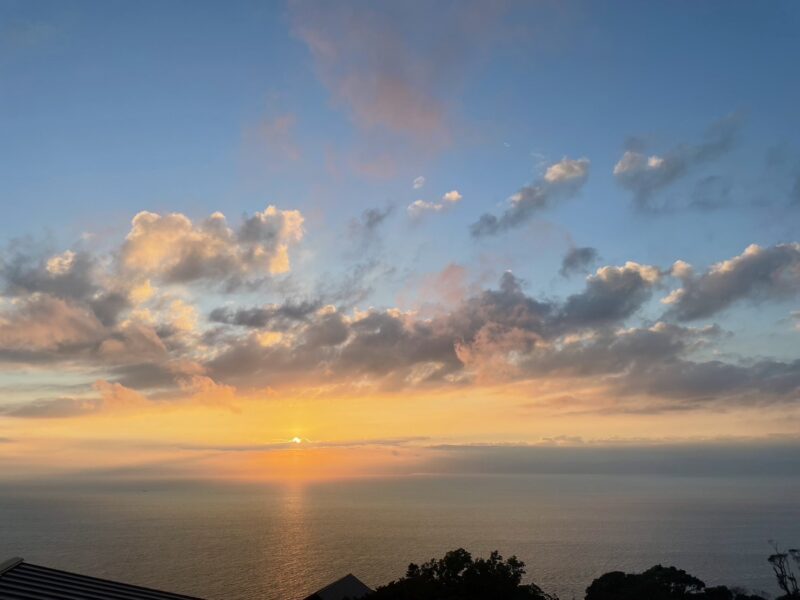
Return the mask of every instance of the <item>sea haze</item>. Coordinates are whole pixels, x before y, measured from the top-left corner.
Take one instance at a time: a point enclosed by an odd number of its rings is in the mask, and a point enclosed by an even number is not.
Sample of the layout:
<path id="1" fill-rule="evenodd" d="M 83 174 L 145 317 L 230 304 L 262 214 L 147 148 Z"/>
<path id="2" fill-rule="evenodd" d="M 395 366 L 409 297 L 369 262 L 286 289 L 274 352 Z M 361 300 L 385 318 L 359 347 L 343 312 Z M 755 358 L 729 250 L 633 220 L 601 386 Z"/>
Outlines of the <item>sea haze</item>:
<path id="1" fill-rule="evenodd" d="M 800 477 L 533 474 L 417 477 L 276 485 L 225 485 L 216 483 L 58 484 L 3 484 L 0 490 L 0 557 L 19 555 L 34 563 L 220 600 L 290 600 L 300 598 L 350 571 L 374 586 L 402 575 L 409 561 L 419 562 L 461 545 L 479 556 L 498 548 L 504 555 L 515 554 L 528 564 L 528 578 L 564 599 L 579 598 L 594 577 L 611 570 L 640 570 L 658 563 L 681 567 L 710 584 L 739 585 L 775 593 L 767 558 L 770 538 L 789 546 L 800 539 Z"/>

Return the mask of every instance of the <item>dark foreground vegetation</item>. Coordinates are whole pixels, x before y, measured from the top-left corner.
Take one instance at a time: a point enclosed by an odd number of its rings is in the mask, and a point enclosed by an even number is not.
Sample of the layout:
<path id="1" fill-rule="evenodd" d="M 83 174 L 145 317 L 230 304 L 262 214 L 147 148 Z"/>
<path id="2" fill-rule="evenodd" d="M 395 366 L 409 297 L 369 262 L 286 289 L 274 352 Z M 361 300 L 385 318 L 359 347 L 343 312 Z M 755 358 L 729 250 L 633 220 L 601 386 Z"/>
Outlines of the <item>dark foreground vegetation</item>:
<path id="1" fill-rule="evenodd" d="M 559 600 L 556 596 L 547 593 L 533 583 L 523 584 L 522 579 L 526 572 L 524 563 L 513 556 L 505 560 L 496 550 L 487 558 L 474 558 L 464 548 L 448 552 L 441 559 L 433 559 L 420 565 L 410 564 L 405 576 L 379 588 L 368 596 L 370 600 Z M 680 569 L 657 565 L 641 573 L 609 572 L 595 579 L 586 590 L 585 600 L 766 600 L 764 596 L 725 586 L 707 587 L 704 582 Z M 798 577 L 800 573 L 800 549 L 781 552 L 775 547 L 775 552 L 767 559 L 775 574 L 778 586 L 782 593 L 777 600 L 800 600 Z"/>

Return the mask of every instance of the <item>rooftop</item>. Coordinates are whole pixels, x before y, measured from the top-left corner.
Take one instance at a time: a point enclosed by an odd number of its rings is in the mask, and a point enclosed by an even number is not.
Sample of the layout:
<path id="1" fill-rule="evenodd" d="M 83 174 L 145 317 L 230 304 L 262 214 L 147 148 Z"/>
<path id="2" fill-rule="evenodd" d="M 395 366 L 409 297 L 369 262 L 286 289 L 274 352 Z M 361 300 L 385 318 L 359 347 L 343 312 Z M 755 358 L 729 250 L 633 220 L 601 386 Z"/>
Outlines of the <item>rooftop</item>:
<path id="1" fill-rule="evenodd" d="M 20 557 L 0 563 L 0 600 L 203 600 L 198 598 L 76 574 L 24 562 Z"/>
<path id="2" fill-rule="evenodd" d="M 348 574 L 340 579 L 326 586 L 308 597 L 304 600 L 341 600 L 345 598 L 355 599 L 363 597 L 372 592 L 372 590 L 352 574 Z"/>

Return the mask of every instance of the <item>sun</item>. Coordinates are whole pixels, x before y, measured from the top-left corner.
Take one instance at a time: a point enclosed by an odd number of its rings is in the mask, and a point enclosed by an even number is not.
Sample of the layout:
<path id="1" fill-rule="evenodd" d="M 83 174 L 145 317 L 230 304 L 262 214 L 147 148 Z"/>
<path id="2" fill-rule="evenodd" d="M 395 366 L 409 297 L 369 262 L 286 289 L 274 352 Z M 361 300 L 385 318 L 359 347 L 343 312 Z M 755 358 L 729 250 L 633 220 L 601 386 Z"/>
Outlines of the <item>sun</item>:
<path id="1" fill-rule="evenodd" d="M 290 441 L 293 443 L 298 444 L 302 443 L 302 439 L 298 437 L 293 437 Z"/>

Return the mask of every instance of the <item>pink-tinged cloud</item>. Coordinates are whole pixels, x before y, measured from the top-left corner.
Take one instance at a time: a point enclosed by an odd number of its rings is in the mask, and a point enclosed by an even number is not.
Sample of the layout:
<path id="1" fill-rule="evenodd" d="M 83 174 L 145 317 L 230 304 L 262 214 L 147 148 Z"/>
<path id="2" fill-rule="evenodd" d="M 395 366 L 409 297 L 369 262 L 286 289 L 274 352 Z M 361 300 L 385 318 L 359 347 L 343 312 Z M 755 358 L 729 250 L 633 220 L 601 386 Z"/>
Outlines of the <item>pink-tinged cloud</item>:
<path id="1" fill-rule="evenodd" d="M 452 6 L 438 3 L 408 5 L 402 13 L 369 4 L 361 5 L 308 1 L 292 3 L 292 12 L 295 33 L 309 48 L 320 80 L 330 91 L 335 104 L 345 110 L 357 126 L 366 131 L 381 130 L 410 139 L 440 146 L 449 144 L 453 140 L 452 107 L 456 104 L 468 70 L 485 44 L 496 36 L 503 6 L 465 1 Z M 436 35 L 422 37 L 419 30 L 429 30 Z"/>

